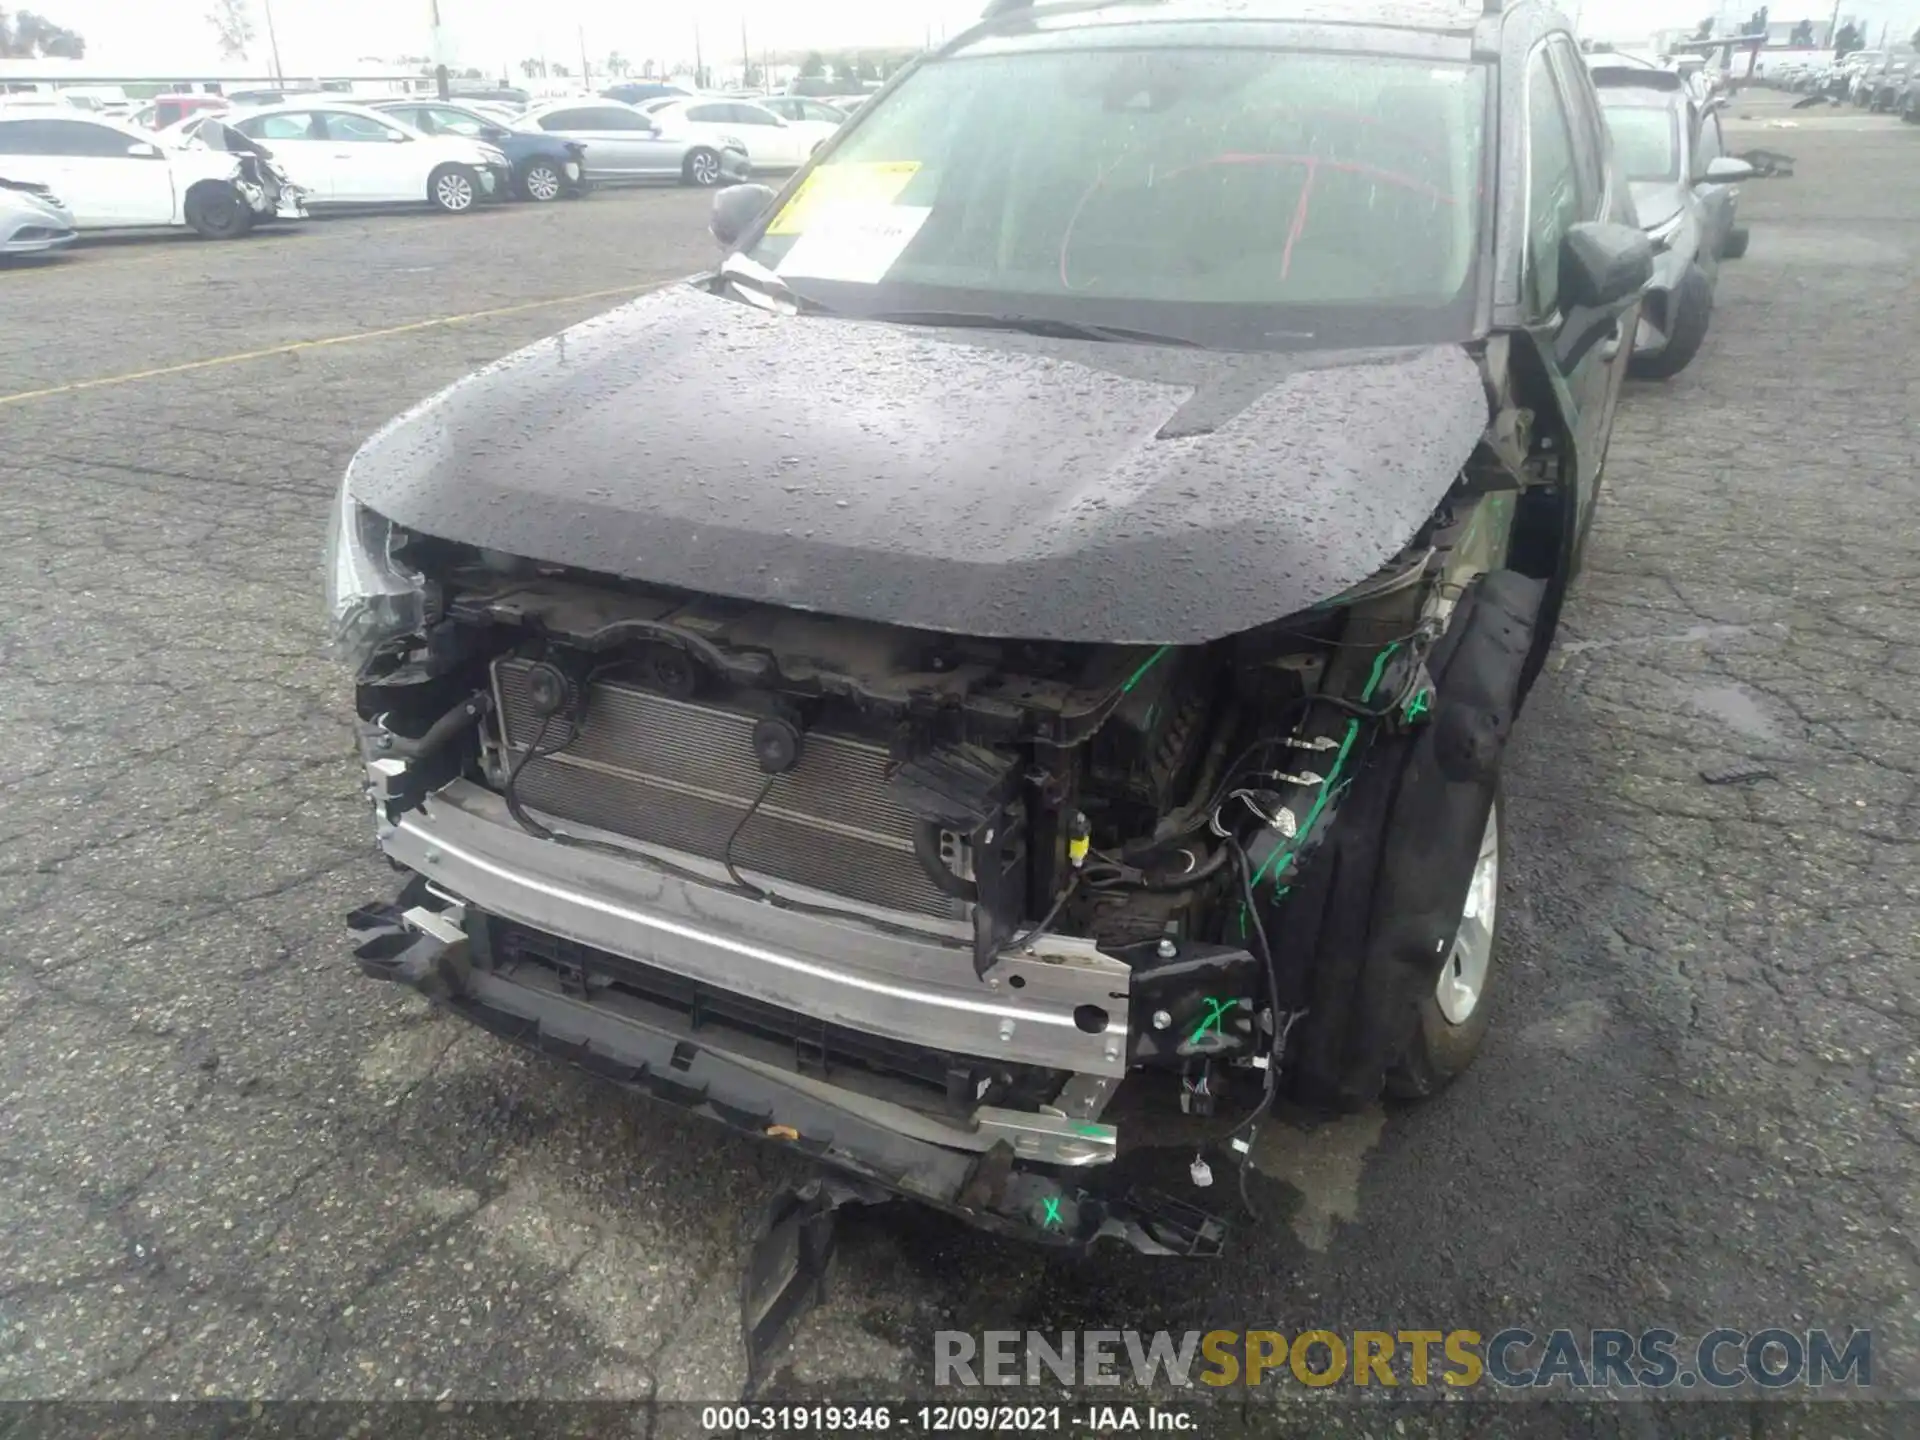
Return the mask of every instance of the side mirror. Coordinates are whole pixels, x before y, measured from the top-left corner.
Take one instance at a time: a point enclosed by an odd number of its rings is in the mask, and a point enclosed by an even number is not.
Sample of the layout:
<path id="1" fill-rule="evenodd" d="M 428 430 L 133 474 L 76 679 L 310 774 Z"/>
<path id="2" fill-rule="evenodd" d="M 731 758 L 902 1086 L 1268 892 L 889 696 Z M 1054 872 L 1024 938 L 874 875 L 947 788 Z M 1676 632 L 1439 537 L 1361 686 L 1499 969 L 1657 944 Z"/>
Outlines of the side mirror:
<path id="1" fill-rule="evenodd" d="M 762 184 L 741 184 L 725 189 L 715 196 L 709 223 L 710 233 L 723 248 L 731 250 L 778 193 L 770 187 Z"/>
<path id="2" fill-rule="evenodd" d="M 491 143 L 497 144 L 509 138 L 511 133 L 506 129 L 498 126 L 486 126 L 480 131 L 481 138 Z"/>
<path id="3" fill-rule="evenodd" d="M 1722 156 L 1709 161 L 1702 178 L 1708 184 L 1729 184 L 1751 179 L 1756 173 L 1753 165 L 1743 160 L 1729 156 Z"/>
<path id="4" fill-rule="evenodd" d="M 159 158 L 161 153 L 157 146 L 147 142 L 136 141 L 129 144 L 126 151 L 127 155 L 134 158 Z"/>
<path id="5" fill-rule="evenodd" d="M 1640 228 L 1608 222 L 1582 222 L 1571 227 L 1561 243 L 1559 267 L 1561 306 L 1565 319 L 1554 351 L 1561 370 L 1570 372 L 1602 338 L 1613 331 L 1620 313 L 1628 308 L 1652 278 L 1655 260 L 1652 244 Z"/>
<path id="6" fill-rule="evenodd" d="M 1606 222 L 1586 222 L 1573 225 L 1562 240 L 1559 270 L 1563 309 L 1606 309 L 1620 305 L 1641 291 L 1652 278 L 1654 259 L 1652 246 L 1645 233 L 1636 227 Z"/>

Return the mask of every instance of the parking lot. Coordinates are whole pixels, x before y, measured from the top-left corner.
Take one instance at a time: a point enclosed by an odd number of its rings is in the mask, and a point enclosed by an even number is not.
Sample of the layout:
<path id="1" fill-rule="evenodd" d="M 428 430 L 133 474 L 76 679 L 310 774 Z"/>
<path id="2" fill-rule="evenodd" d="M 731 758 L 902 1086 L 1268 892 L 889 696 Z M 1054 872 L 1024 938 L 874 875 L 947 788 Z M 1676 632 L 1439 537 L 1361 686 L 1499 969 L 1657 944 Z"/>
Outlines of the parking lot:
<path id="1" fill-rule="evenodd" d="M 355 446 L 384 420 L 477 366 L 695 268 L 711 257 L 702 193 L 651 189 L 478 215 L 342 218 L 226 245 L 175 239 L 105 244 L 0 274 L 0 584 L 0 773 L 9 821 L 0 843 L 0 1396 L 729 1397 L 739 1392 L 738 1279 L 747 1236 L 788 1159 L 614 1094 L 357 977 L 342 916 L 391 890 L 350 754 L 348 679 L 321 655 L 320 551 L 326 505 Z M 1920 1189 L 1920 707 L 1919 433 L 1911 356 L 1920 328 L 1920 129 L 1866 117 L 1809 115 L 1792 131 L 1729 120 L 1730 143 L 1792 152 L 1798 177 L 1745 186 L 1752 254 L 1726 268 L 1706 350 L 1677 381 L 1628 389 L 1585 569 L 1511 761 L 1506 980 L 1487 1052 L 1463 1082 L 1429 1106 L 1265 1135 L 1255 1221 L 1238 1221 L 1229 1262 L 1201 1267 L 1116 1252 L 1059 1262 L 907 1210 L 847 1224 L 835 1297 L 802 1330 L 775 1392 L 895 1393 L 928 1385 L 935 1329 L 1416 1327 L 1873 1326 L 1876 1389 L 1913 1393 L 1920 1259 L 1910 1221 Z M 1698 1408 L 1620 1421 L 1634 1434 L 1717 1432 Z M 1787 114 L 1761 94 L 1732 113 Z"/>

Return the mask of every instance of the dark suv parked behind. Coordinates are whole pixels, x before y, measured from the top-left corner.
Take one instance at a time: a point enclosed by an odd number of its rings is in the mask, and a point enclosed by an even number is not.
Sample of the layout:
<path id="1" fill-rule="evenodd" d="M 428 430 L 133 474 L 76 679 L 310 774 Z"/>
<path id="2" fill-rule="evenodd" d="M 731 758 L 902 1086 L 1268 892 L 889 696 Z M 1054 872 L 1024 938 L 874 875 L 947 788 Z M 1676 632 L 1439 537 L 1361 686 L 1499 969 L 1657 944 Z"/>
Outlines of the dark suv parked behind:
<path id="1" fill-rule="evenodd" d="M 1107 1235 L 1154 1253 L 1217 1250 L 1223 1221 L 1121 1180 L 1120 1149 L 1179 1145 L 1177 1174 L 1232 1164 L 1279 1096 L 1338 1108 L 1436 1092 L 1468 1066 L 1498 1002 L 1503 746 L 1547 650 L 1594 502 L 1651 251 L 1615 169 L 1596 96 L 1568 25 L 1533 2 L 1490 14 L 1432 0 L 1003 4 L 890 83 L 782 192 L 744 186 L 718 197 L 713 226 L 729 252 L 714 273 L 630 303 L 468 378 L 374 436 L 351 463 L 336 504 L 329 603 L 339 653 L 351 663 L 379 844 L 409 876 L 396 900 L 358 912 L 362 964 L 509 1038 L 857 1176 L 823 1196 L 906 1194 L 998 1230 L 1074 1247 Z"/>

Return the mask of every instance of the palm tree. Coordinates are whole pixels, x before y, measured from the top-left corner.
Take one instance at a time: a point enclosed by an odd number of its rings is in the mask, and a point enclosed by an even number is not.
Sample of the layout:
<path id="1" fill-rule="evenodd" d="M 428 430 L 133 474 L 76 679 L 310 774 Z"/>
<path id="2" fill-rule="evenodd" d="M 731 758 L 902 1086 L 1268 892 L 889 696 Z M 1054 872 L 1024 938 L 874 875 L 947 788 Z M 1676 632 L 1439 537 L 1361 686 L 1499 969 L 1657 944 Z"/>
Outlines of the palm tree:
<path id="1" fill-rule="evenodd" d="M 617 78 L 623 78 L 631 71 L 631 65 L 620 52 L 614 51 L 609 53 L 604 63 L 604 69 L 611 75 Z"/>

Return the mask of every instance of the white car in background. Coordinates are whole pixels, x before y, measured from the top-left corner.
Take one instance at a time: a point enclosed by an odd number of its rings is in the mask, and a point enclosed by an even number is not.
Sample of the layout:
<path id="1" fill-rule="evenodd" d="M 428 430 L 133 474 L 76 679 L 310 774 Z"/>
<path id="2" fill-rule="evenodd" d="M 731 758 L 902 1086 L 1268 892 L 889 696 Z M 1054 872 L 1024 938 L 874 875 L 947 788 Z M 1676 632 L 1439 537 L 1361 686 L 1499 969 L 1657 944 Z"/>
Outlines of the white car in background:
<path id="1" fill-rule="evenodd" d="M 826 100 L 794 95 L 774 95 L 755 98 L 754 102 L 792 124 L 804 126 L 825 126 L 825 133 L 830 134 L 844 124 L 850 112 L 839 105 Z"/>
<path id="2" fill-rule="evenodd" d="M 187 225 L 206 238 L 235 239 L 263 221 L 305 217 L 304 198 L 298 186 L 284 185 L 260 157 L 198 146 L 180 147 L 124 122 L 66 111 L 0 109 L 0 171 L 10 180 L 34 182 L 60 196 L 80 230 Z"/>
<path id="3" fill-rule="evenodd" d="M 816 148 L 835 133 L 839 122 L 816 118 L 787 120 L 762 104 L 738 99 L 697 97 L 689 99 L 650 103 L 645 112 L 667 136 L 713 141 L 722 136 L 737 137 L 746 147 L 754 172 L 790 170 L 805 164 Z"/>
<path id="4" fill-rule="evenodd" d="M 429 136 L 393 116 L 355 105 L 311 99 L 220 116 L 224 124 L 268 147 L 315 206 L 410 204 L 428 203 L 447 213 L 465 213 L 485 200 L 504 200 L 511 194 L 512 169 L 504 153 L 484 141 L 453 135 Z"/>

